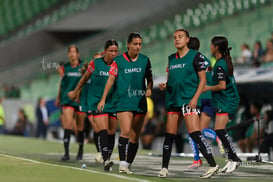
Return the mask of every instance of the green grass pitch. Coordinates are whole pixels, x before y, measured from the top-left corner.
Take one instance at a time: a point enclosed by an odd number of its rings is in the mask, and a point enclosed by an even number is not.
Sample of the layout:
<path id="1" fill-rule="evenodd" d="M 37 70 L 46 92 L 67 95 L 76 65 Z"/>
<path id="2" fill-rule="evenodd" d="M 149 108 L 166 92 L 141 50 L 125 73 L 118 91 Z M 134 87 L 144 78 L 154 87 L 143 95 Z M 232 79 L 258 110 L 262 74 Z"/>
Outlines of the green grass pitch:
<path id="1" fill-rule="evenodd" d="M 160 169 L 161 165 L 161 157 L 151 156 L 147 154 L 152 151 L 139 150 L 134 163 L 132 167 L 133 175 L 119 174 L 118 171 L 117 149 L 115 148 L 112 158 L 115 164 L 112 172 L 104 172 L 102 165 L 94 162 L 95 153 L 95 148 L 93 144 L 86 144 L 84 158 L 82 161 L 76 161 L 75 157 L 77 149 L 77 144 L 71 144 L 71 160 L 68 162 L 62 162 L 60 159 L 63 153 L 63 146 L 62 142 L 44 141 L 40 139 L 9 136 L 0 135 L 0 181 L 7 182 L 92 182 L 98 182 L 102 181 L 111 182 L 134 181 L 144 182 L 145 181 L 157 181 L 161 182 L 174 181 L 203 181 L 208 179 L 199 179 L 199 175 L 205 171 L 207 166 L 206 161 L 200 169 L 188 169 L 187 166 L 192 162 L 191 158 L 172 157 L 169 166 L 169 176 L 163 179 L 157 177 L 157 173 Z M 231 174 L 217 174 L 207 181 L 240 182 L 254 182 L 272 181 L 273 177 L 273 165 L 269 164 L 244 161 L 237 171 Z M 226 159 L 220 158 L 215 158 L 220 167 L 224 165 Z M 87 169 L 81 169 L 81 164 L 87 164 Z"/>

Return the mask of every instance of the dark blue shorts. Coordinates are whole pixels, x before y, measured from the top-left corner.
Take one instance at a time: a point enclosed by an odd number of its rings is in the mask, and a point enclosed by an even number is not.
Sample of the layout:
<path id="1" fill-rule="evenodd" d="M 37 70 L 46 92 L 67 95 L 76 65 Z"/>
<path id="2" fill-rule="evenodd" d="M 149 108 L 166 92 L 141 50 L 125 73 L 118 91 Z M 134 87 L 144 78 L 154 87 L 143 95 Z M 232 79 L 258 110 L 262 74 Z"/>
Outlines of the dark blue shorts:
<path id="1" fill-rule="evenodd" d="M 211 117 L 214 117 L 216 112 L 216 108 L 211 105 L 211 101 L 213 100 L 209 99 L 201 99 L 201 107 L 200 111 L 205 113 Z"/>

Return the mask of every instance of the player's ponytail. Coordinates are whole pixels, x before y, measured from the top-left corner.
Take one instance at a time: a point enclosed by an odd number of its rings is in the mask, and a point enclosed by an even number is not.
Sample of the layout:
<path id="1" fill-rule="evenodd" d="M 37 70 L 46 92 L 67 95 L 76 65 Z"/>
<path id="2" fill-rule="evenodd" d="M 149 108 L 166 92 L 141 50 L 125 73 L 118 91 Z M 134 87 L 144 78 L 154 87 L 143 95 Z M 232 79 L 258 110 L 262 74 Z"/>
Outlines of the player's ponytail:
<path id="1" fill-rule="evenodd" d="M 196 37 L 190 37 L 189 41 L 187 45 L 189 49 L 192 49 L 198 51 L 200 47 L 200 42 L 198 38 Z"/>
<path id="2" fill-rule="evenodd" d="M 212 38 L 211 42 L 213 45 L 218 47 L 218 50 L 221 54 L 223 58 L 226 61 L 228 69 L 228 75 L 231 76 L 233 75 L 233 71 L 234 69 L 231 56 L 230 55 L 230 50 L 233 48 L 229 47 L 228 46 L 228 41 L 225 37 L 221 36 L 216 36 Z"/>
<path id="3" fill-rule="evenodd" d="M 229 47 L 224 53 L 223 51 L 223 56 L 227 63 L 228 69 L 228 75 L 231 76 L 233 75 L 233 71 L 234 69 L 231 56 L 230 55 L 230 50 L 233 48 Z"/>

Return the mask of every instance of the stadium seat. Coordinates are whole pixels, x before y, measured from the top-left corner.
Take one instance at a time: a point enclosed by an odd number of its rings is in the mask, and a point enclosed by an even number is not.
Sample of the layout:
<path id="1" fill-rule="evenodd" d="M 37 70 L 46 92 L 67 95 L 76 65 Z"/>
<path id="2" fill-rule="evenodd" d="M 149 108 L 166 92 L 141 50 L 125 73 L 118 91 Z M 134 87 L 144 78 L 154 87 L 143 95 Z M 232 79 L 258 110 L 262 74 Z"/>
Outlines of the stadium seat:
<path id="1" fill-rule="evenodd" d="M 191 28 L 192 23 L 191 22 L 192 20 L 190 15 L 185 14 L 183 17 L 183 21 L 182 25 L 184 25 L 184 26 L 189 28 L 190 26 Z"/>
<path id="2" fill-rule="evenodd" d="M 11 0 L 7 1 L 0 1 L 0 11 L 1 17 L 3 24 L 3 28 L 0 29 L 1 36 L 2 35 L 7 34 L 20 26 L 21 26 L 34 17 L 54 4 L 58 2 L 58 0 L 39 0 L 41 1 L 33 0 L 28 0 L 20 1 L 14 0 Z"/>
<path id="3" fill-rule="evenodd" d="M 161 75 L 165 68 L 168 55 L 176 51 L 170 38 L 174 30 L 181 28 L 190 29 L 190 35 L 199 37 L 201 44 L 200 51 L 210 58 L 210 42 L 212 37 L 216 35 L 223 35 L 227 37 L 232 48 L 232 57 L 237 57 L 241 54 L 240 45 L 244 42 L 248 43 L 251 47 L 256 39 L 264 41 L 269 37 L 273 27 L 272 9 L 272 5 L 268 6 L 262 6 L 270 1 L 268 0 L 217 0 L 210 3 L 201 3 L 182 12 L 174 14 L 173 17 L 164 19 L 159 23 L 152 24 L 147 28 L 140 31 L 143 37 L 143 45 L 145 45 L 143 53 L 148 55 L 151 59 L 154 75 Z M 50 14 L 36 21 L 35 26 L 27 26 L 27 27 L 24 33 L 31 32 L 36 29 L 45 26 L 62 18 L 72 13 L 74 13 L 99 0 L 78 0 L 71 2 Z M 46 85 L 53 89 L 47 90 L 48 94 L 54 96 L 57 92 L 59 84 L 59 76 L 54 74 L 50 77 L 48 81 L 43 81 L 43 88 Z M 38 95 L 35 90 L 42 86 L 34 82 L 30 89 L 30 91 L 36 96 Z M 119 44 L 120 50 L 126 50 L 126 41 L 122 40 L 117 40 Z M 12 25 L 7 24 L 0 28 L 0 36 Z M 34 5 L 42 9 L 50 6 L 43 1 L 40 5 Z M 0 13 L 0 18 L 11 16 L 8 12 L 4 11 Z M 32 13 L 26 13 L 28 12 L 23 10 L 25 18 L 21 18 L 25 21 Z M 91 53 L 82 59 L 89 60 L 94 55 Z M 30 7 L 20 1 L 19 6 L 23 5 L 29 8 Z M 52 0 L 51 3 L 55 3 L 59 0 Z M 102 48 L 98 48 L 98 52 L 102 52 Z M 262 9 L 257 8 L 258 4 Z M 45 93 L 43 91 L 39 93 Z"/>
<path id="4" fill-rule="evenodd" d="M 181 14 L 175 14 L 173 19 L 173 23 L 172 24 L 172 20 L 166 20 L 164 23 L 167 28 L 167 29 L 170 35 L 172 33 L 177 29 L 183 28 L 183 22 Z"/>
<path id="5" fill-rule="evenodd" d="M 31 99 L 31 95 L 29 87 L 26 85 L 22 87 L 20 87 L 21 97 L 21 99 L 26 100 L 27 100 Z"/>

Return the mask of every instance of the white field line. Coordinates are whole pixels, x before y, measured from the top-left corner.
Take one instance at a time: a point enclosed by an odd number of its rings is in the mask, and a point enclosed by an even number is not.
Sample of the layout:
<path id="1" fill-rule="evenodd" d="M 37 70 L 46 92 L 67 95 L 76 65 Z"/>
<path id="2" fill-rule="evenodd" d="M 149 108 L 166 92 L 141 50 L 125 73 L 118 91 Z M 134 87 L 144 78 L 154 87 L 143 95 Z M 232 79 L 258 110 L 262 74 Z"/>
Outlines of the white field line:
<path id="1" fill-rule="evenodd" d="M 71 169 L 83 171 L 97 174 L 106 175 L 122 179 L 125 179 L 133 181 L 142 182 L 149 182 L 149 180 L 146 180 L 134 178 L 121 175 L 104 172 L 101 172 L 93 170 L 88 169 L 83 169 L 75 167 L 68 166 L 62 165 L 54 164 L 43 162 L 38 161 L 25 158 L 13 156 L 2 154 L 0 154 L 0 156 L 16 159 L 31 162 L 37 164 L 45 165 L 55 167 L 59 167 Z"/>

